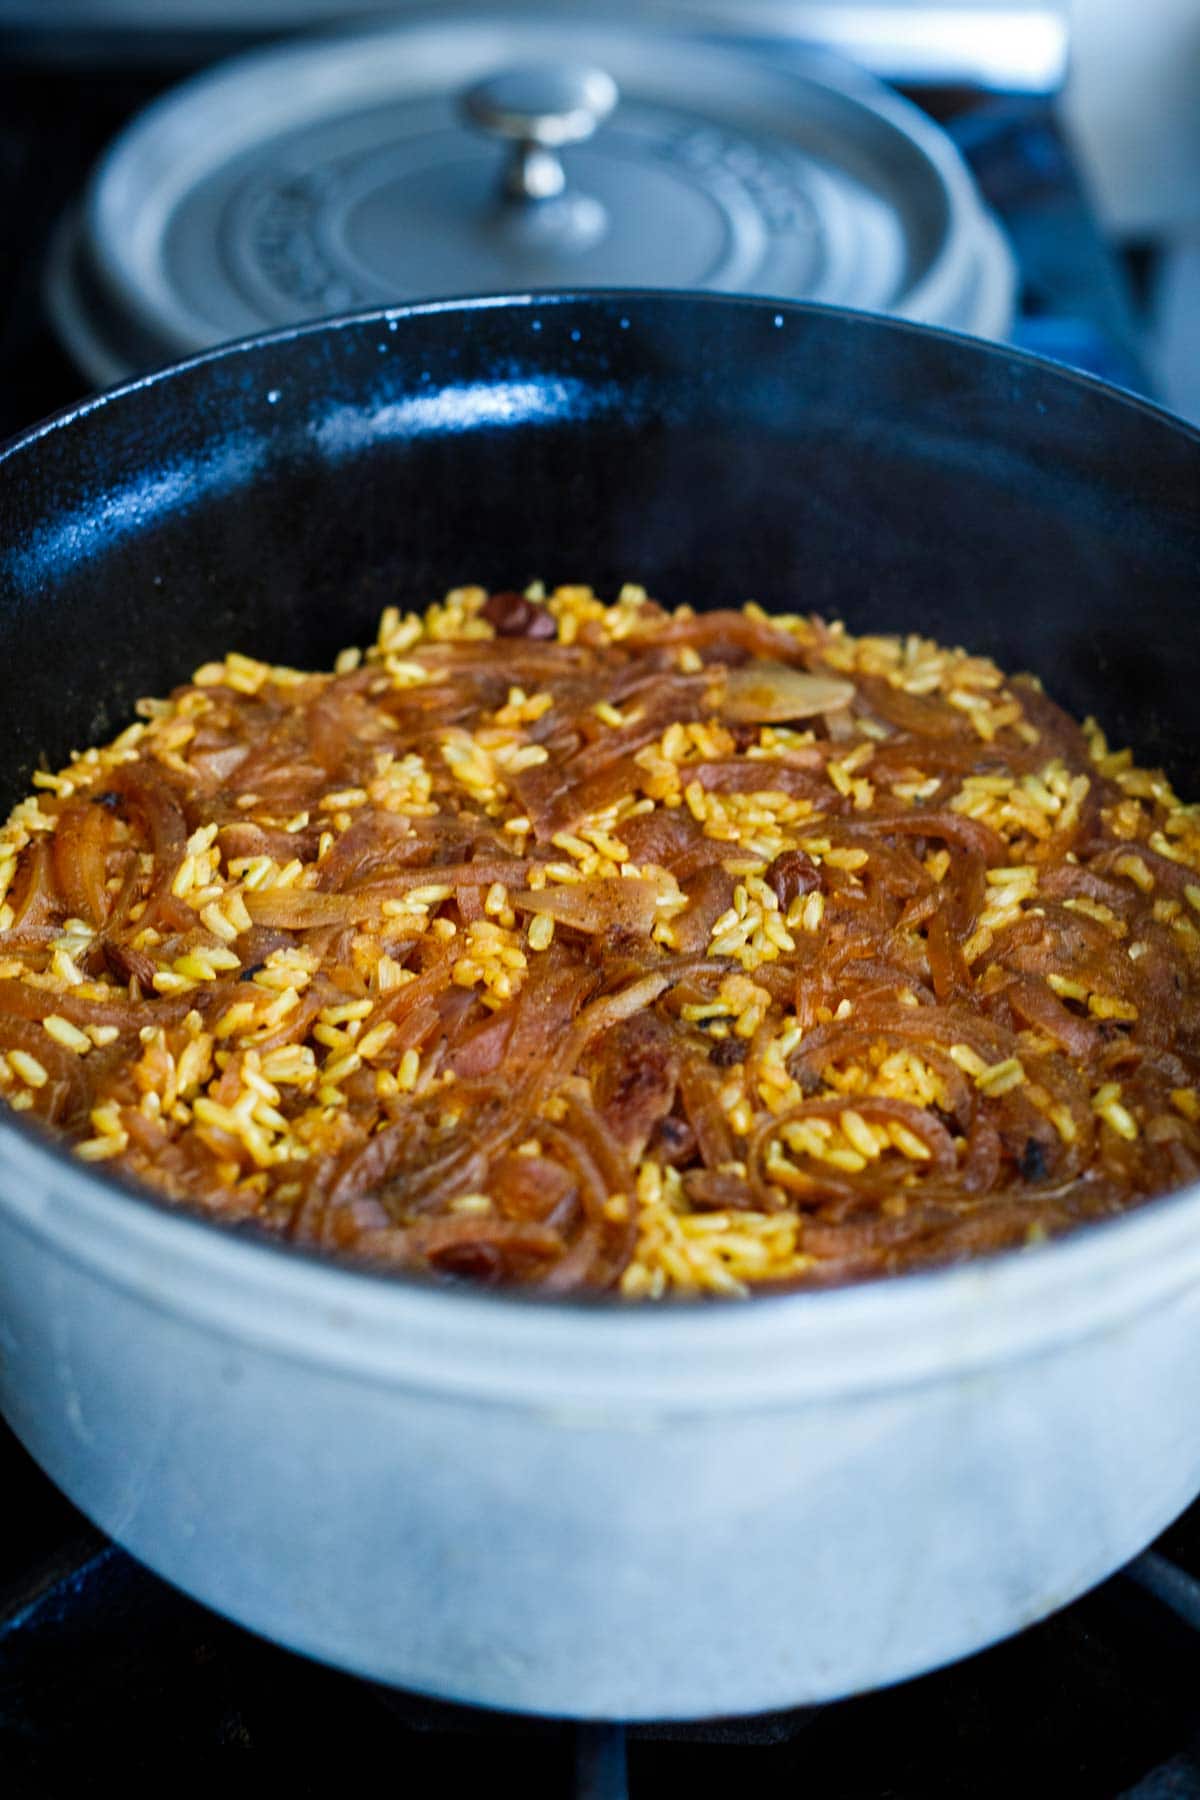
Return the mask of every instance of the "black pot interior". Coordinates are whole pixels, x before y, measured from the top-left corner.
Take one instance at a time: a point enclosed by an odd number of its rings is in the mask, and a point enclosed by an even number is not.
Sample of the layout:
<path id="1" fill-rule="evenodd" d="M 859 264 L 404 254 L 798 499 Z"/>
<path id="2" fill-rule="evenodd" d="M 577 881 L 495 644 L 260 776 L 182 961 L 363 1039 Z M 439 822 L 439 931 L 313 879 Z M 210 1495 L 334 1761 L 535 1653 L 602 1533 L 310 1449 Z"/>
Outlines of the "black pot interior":
<path id="1" fill-rule="evenodd" d="M 1070 710 L 1099 715 L 1114 740 L 1167 767 L 1184 793 L 1200 795 L 1194 696 L 1200 689 L 1200 439 L 1152 410 L 1034 360 L 870 317 L 708 298 L 596 295 L 430 309 L 298 331 L 151 378 L 19 442 L 0 463 L 0 686 L 9 737 L 0 774 L 0 806 L 20 797 L 32 770 L 119 730 L 140 695 L 167 692 L 204 660 L 234 648 L 298 666 L 326 666 L 341 645 L 370 640 L 383 605 L 422 605 L 459 582 L 511 587 L 533 579 L 589 581 L 603 592 L 637 579 L 666 603 L 762 605 L 843 616 L 855 631 L 916 631 L 991 653 L 1008 669 L 1031 668 Z"/>

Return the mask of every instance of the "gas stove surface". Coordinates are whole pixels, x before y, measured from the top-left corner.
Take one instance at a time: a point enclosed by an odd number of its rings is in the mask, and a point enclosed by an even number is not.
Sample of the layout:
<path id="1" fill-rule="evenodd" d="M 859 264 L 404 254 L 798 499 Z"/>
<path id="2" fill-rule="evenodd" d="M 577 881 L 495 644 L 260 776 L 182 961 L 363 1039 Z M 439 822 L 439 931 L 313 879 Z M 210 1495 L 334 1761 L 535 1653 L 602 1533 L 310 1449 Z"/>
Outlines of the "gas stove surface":
<path id="1" fill-rule="evenodd" d="M 256 1751 L 256 1771 L 285 1778 L 296 1795 L 325 1791 L 330 1763 L 385 1758 L 411 1793 L 467 1781 L 519 1780 L 527 1800 L 575 1793 L 601 1800 L 685 1790 L 697 1797 L 736 1787 L 762 1797 L 804 1790 L 829 1797 L 1007 1795 L 1033 1785 L 1066 1796 L 1200 1797 L 1200 1507 L 1194 1508 L 1137 1565 L 1054 1618 L 949 1670 L 837 1705 L 758 1719 L 614 1729 L 515 1719 L 388 1692 L 270 1646 L 184 1598 L 101 1538 L 44 1479 L 15 1440 L 0 1426 L 0 1481 L 7 1529 L 0 1536 L 0 1758 L 6 1796 L 86 1790 L 105 1774 L 176 1775 L 181 1758 L 219 1749 Z M 1023 282 L 1014 342 L 1142 392 L 1150 392 L 1122 273 L 1100 238 L 1072 162 L 1045 99 L 922 89 L 918 98 L 951 130 L 1011 240 Z M 86 385 L 53 338 L 40 298 L 48 236 L 105 142 L 168 76 L 9 66 L 0 72 L 0 187 L 20 200 L 0 212 L 0 440 L 76 397 Z"/>

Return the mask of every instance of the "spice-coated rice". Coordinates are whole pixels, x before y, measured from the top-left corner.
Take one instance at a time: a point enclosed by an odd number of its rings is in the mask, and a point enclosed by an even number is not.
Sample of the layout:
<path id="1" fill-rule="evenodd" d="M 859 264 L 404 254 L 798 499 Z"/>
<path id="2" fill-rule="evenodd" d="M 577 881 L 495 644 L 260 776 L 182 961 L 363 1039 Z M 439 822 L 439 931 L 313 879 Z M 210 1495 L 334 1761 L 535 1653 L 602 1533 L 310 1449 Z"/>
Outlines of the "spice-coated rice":
<path id="1" fill-rule="evenodd" d="M 462 587 L 422 613 L 385 611 L 376 642 L 317 675 L 231 654 L 140 714 L 114 741 L 39 775 L 0 833 L 0 1096 L 69 1135 L 79 1157 L 142 1180 L 169 1201 L 386 1265 L 568 1291 L 589 1285 L 643 1298 L 833 1282 L 1028 1243 L 1176 1187 L 1200 1171 L 1200 813 L 1091 723 L 1076 726 L 1030 680 L 917 636 L 862 636 L 805 616 L 665 611 L 631 585 L 611 604 L 576 585 L 515 595 Z"/>

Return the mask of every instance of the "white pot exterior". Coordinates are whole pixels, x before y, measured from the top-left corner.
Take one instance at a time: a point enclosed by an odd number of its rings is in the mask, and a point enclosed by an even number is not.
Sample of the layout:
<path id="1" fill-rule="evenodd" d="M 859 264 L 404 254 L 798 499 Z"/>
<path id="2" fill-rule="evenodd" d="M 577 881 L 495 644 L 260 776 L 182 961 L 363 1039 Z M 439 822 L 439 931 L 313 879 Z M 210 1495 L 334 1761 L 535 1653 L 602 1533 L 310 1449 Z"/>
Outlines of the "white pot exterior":
<path id="1" fill-rule="evenodd" d="M 1135 1554 L 1200 1487 L 1200 1194 L 1169 1201 L 1061 1244 L 897 1283 L 748 1304 L 652 1309 L 552 1306 L 425 1289 L 287 1255 L 127 1197 L 12 1129 L 0 1131 L 0 1402 L 20 1437 L 77 1504 L 143 1561 L 196 1597 L 279 1642 L 388 1683 L 518 1711 L 629 1719 L 745 1712 L 833 1698 L 916 1673 L 972 1651 L 1062 1605 Z"/>

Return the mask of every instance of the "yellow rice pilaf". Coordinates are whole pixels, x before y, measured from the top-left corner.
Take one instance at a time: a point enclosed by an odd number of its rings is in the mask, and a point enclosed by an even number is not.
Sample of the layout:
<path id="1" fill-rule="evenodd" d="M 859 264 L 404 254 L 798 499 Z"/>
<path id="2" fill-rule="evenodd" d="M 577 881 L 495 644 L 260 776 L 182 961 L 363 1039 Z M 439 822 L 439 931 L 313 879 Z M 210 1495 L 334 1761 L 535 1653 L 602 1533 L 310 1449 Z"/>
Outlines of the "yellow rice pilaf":
<path id="1" fill-rule="evenodd" d="M 629 1297 L 725 1294 L 889 1270 L 1036 1239 L 1187 1180 L 1200 1162 L 1200 1094 L 1192 987 L 1200 953 L 1200 814 L 1092 723 L 1062 726 L 1035 682 L 1010 680 L 988 659 L 912 636 L 853 636 L 840 624 L 743 608 L 740 618 L 804 668 L 854 684 L 855 705 L 822 717 L 732 724 L 717 705 L 663 720 L 623 763 L 625 786 L 555 829 L 531 816 L 532 771 L 551 770 L 559 683 L 544 656 L 646 643 L 685 681 L 756 653 L 699 632 L 689 608 L 663 612 L 633 585 L 608 604 L 583 585 L 524 595 L 538 629 L 513 645 L 506 691 L 484 710 L 449 719 L 436 705 L 463 656 L 496 638 L 485 589 L 464 586 L 421 613 L 387 609 L 369 650 L 347 649 L 322 676 L 236 654 L 203 666 L 167 700 L 147 700 L 116 739 L 38 775 L 0 834 L 0 1094 L 14 1111 L 37 1112 L 60 1087 L 59 1126 L 71 1107 L 65 1061 L 104 1071 L 72 1133 L 79 1158 L 131 1174 L 172 1200 L 386 1262 L 494 1276 L 497 1252 L 462 1260 L 463 1234 L 516 1208 L 523 1156 L 545 1173 L 581 1113 L 603 1114 L 603 1078 L 584 1056 L 540 1093 L 523 1139 L 503 1145 L 507 1197 L 492 1191 L 464 1151 L 461 1192 L 443 1188 L 433 1216 L 393 1194 L 382 1211 L 360 1182 L 342 1234 L 312 1222 L 337 1199 L 332 1177 L 419 1107 L 432 1144 L 457 1128 L 456 1091 L 472 1091 L 445 1040 L 507 1018 L 542 963 L 598 936 L 573 922 L 569 890 L 627 882 L 638 924 L 613 929 L 603 985 L 580 996 L 573 1018 L 613 993 L 640 993 L 703 1062 L 704 1093 L 641 1145 L 594 1227 L 627 1235 L 603 1282 Z M 74 801 L 102 795 L 109 812 L 101 913 L 150 882 L 155 855 L 142 797 L 113 783 L 131 769 L 188 798 L 188 829 L 165 903 L 141 929 L 135 897 L 121 956 L 105 950 L 103 921 L 67 911 L 51 877 L 54 838 Z M 353 709 L 355 755 L 309 776 L 302 806 L 272 767 L 243 783 L 218 736 L 258 708 L 312 710 L 341 683 Z M 465 860 L 450 838 L 427 865 L 402 855 L 353 888 L 323 879 L 364 822 L 383 820 L 398 846 L 450 819 L 478 823 L 513 860 L 513 879 L 500 879 L 495 850 L 469 904 L 438 869 Z M 636 849 L 659 818 L 689 821 L 703 858 L 685 877 Z M 636 733 L 644 692 L 589 700 L 590 743 Z M 705 1106 L 719 1109 L 732 1154 L 716 1167 L 683 1148 Z M 443 1012 L 418 1033 L 396 997 L 437 967 Z M 937 905 L 967 870 L 976 897 L 959 935 L 935 942 Z M 948 1018 L 978 1016 L 979 1031 L 924 1040 L 906 1021 L 930 1005 Z M 688 928 L 714 881 L 726 884 L 698 950 Z M 429 705 L 432 725 L 393 742 L 405 707 Z M 515 1277 L 538 1280 L 562 1261 L 544 1244 Z M 330 895 L 361 895 L 335 929 Z M 404 877 L 383 895 L 377 872 Z"/>

